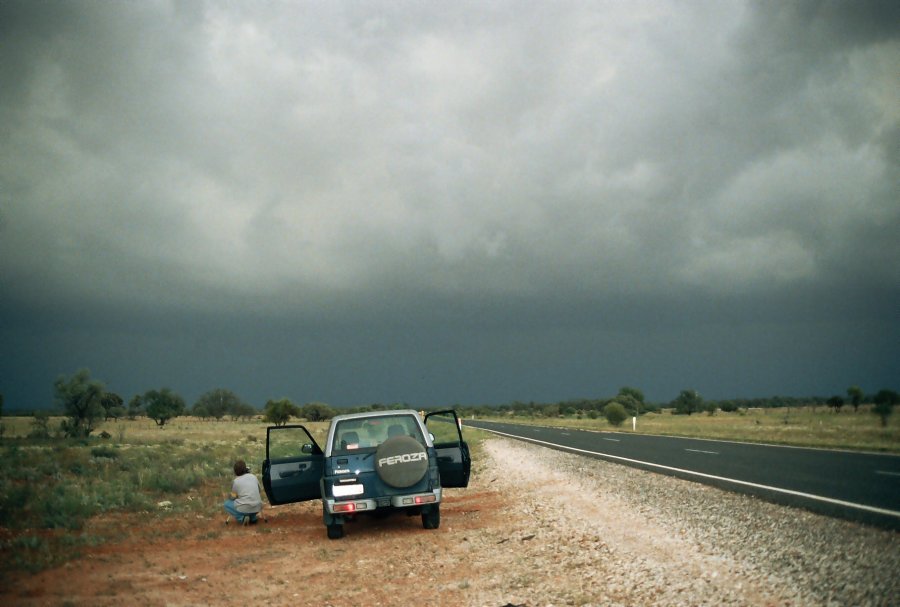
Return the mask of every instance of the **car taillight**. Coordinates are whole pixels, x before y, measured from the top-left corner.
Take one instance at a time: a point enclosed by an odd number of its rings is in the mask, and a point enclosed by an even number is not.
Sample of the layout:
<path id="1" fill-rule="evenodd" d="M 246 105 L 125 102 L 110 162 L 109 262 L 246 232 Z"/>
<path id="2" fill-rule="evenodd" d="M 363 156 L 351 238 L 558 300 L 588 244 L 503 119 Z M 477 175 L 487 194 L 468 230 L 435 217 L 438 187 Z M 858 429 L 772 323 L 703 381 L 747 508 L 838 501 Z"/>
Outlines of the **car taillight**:
<path id="1" fill-rule="evenodd" d="M 357 509 L 354 503 L 350 502 L 351 503 L 336 503 L 333 508 L 334 512 L 353 512 Z"/>
<path id="2" fill-rule="evenodd" d="M 417 495 L 419 496 L 406 497 L 402 498 L 401 502 L 403 506 L 410 505 L 418 505 L 428 503 L 432 503 L 437 501 L 436 495 Z"/>

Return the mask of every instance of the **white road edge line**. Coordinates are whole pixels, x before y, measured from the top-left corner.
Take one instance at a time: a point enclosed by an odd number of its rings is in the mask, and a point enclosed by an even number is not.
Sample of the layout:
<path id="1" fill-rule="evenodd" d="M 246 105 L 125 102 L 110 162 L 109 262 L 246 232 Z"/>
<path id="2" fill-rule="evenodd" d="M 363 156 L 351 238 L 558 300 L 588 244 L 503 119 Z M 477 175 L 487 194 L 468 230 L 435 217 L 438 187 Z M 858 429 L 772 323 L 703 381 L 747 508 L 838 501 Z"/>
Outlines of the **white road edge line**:
<path id="1" fill-rule="evenodd" d="M 693 449 L 687 449 L 686 447 L 685 451 L 698 453 L 709 454 L 714 454 L 718 456 L 719 452 L 703 450 Z"/>
<path id="2" fill-rule="evenodd" d="M 879 470 L 875 470 L 875 473 L 881 475 L 889 476 L 900 477 L 900 473 L 888 471 Z"/>
<path id="3" fill-rule="evenodd" d="M 648 462 L 581 449 L 502 432 L 485 428 L 481 429 L 504 436 L 559 448 L 563 450 L 600 456 L 604 458 L 608 458 L 705 478 L 720 481 L 728 482 L 753 488 L 761 489 L 841 506 L 894 517 L 900 518 L 900 511 L 890 510 L 807 493 L 734 479 Z"/>

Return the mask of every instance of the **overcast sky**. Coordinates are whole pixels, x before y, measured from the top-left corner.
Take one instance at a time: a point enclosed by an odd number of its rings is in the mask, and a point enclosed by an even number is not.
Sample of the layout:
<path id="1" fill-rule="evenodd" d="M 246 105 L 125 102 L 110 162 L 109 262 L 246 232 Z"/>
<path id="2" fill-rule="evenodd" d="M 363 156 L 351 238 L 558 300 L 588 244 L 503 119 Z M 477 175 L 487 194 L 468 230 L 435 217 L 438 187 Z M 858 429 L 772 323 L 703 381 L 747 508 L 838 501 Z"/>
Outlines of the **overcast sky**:
<path id="1" fill-rule="evenodd" d="M 900 383 L 900 2 L 599 1 L 595 2 L 9 2 L 0 8 L 0 386 L 8 409 L 50 405 L 54 378 L 84 367 L 125 399 L 152 388 L 171 387 L 191 404 L 206 390 L 224 386 L 256 406 L 278 397 L 343 405 L 403 402 L 418 406 L 600 398 L 634 385 L 655 401 L 668 401 L 688 387 L 709 398 L 842 394 L 854 383 L 871 392 Z"/>

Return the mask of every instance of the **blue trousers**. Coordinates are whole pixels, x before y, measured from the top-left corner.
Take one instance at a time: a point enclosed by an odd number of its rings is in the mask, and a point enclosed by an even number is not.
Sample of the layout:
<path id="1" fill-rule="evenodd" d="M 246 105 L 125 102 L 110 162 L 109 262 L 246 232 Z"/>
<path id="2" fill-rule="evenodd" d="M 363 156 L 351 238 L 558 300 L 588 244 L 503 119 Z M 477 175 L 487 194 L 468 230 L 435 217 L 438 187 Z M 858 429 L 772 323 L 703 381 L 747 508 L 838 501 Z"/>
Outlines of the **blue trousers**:
<path id="1" fill-rule="evenodd" d="M 243 523 L 244 517 L 250 517 L 250 522 L 256 522 L 258 513 L 244 513 L 237 510 L 233 499 L 227 499 L 224 503 L 224 507 L 227 513 L 235 518 L 238 523 Z"/>

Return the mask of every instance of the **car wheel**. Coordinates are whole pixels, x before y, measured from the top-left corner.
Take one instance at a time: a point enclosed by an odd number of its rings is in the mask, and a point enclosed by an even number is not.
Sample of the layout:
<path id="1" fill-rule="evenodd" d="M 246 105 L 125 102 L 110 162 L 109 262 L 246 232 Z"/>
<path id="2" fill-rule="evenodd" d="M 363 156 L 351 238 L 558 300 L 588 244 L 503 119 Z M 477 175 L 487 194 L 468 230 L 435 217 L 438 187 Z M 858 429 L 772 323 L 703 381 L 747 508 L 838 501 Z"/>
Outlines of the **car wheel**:
<path id="1" fill-rule="evenodd" d="M 344 532 L 343 525 L 339 524 L 331 524 L 327 526 L 327 538 L 333 540 L 340 539 L 344 536 Z"/>
<path id="2" fill-rule="evenodd" d="M 439 528 L 440 522 L 440 509 L 439 504 L 435 504 L 428 510 L 422 512 L 422 518 L 423 528 L 428 529 L 435 529 Z"/>

